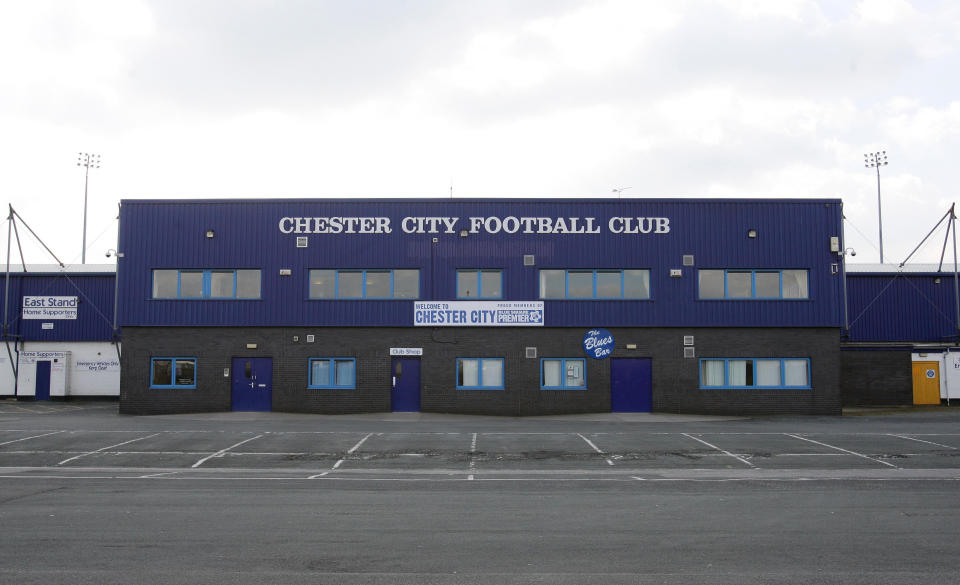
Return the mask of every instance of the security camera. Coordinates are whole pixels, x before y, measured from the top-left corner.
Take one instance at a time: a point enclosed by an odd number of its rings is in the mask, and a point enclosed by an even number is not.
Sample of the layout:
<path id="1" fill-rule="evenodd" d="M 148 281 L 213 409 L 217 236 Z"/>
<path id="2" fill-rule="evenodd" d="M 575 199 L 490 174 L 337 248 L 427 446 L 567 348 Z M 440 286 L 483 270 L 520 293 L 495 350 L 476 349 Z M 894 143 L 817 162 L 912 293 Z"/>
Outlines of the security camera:
<path id="1" fill-rule="evenodd" d="M 851 251 L 850 255 L 852 256 L 856 256 L 856 251 Z"/>

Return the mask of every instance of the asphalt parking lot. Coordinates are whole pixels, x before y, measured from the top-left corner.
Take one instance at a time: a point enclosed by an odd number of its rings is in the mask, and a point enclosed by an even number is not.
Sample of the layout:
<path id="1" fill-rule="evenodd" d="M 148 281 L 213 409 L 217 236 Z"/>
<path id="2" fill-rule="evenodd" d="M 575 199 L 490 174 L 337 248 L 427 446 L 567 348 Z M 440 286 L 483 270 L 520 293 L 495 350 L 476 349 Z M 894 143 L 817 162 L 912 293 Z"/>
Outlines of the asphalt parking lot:
<path id="1" fill-rule="evenodd" d="M 875 424 L 864 425 L 864 417 L 739 419 L 669 415 L 602 415 L 513 419 L 416 414 L 391 414 L 339 417 L 262 413 L 225 413 L 152 417 L 117 417 L 113 403 L 20 403 L 0 402 L 0 475 L 66 475 L 78 469 L 96 475 L 149 477 L 246 477 L 267 475 L 292 479 L 416 479 L 433 481 L 586 479 L 603 480 L 697 479 L 750 477 L 789 478 L 805 471 L 807 476 L 887 478 L 914 477 L 960 478 L 960 429 L 954 425 L 954 411 L 947 411 L 941 419 L 917 416 L 880 416 Z"/>
<path id="2" fill-rule="evenodd" d="M 388 413 L 352 416 L 319 416 L 276 413 L 226 413 L 138 417 L 118 415 L 116 403 L 31 403 L 0 400 L 0 583 L 255 583 L 542 584 L 847 583 L 868 584 L 960 583 L 960 409 L 858 412 L 859 416 L 734 418 L 666 415 L 595 415 L 513 418 Z"/>

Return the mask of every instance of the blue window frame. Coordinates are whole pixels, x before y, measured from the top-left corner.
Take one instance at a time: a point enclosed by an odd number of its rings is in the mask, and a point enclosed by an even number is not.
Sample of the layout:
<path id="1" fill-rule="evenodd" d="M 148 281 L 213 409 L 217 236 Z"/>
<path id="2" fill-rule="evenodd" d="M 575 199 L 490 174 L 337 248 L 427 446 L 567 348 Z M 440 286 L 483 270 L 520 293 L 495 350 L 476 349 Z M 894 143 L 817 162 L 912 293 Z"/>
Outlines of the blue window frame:
<path id="1" fill-rule="evenodd" d="M 165 388 L 196 389 L 196 358 L 184 357 L 151 357 L 150 388 Z"/>
<path id="2" fill-rule="evenodd" d="M 699 362 L 700 370 L 700 389 L 810 389 L 810 358 L 701 358 Z"/>
<path id="3" fill-rule="evenodd" d="M 640 300 L 650 299 L 650 271 L 646 269 L 540 269 L 539 298 L 544 299 L 605 300 L 623 299 Z"/>
<path id="4" fill-rule="evenodd" d="M 457 380 L 456 389 L 461 390 L 504 390 L 504 358 L 457 358 Z"/>
<path id="5" fill-rule="evenodd" d="M 225 300 L 236 299 L 257 300 L 261 298 L 261 269 L 153 269 L 152 299 L 208 300 Z"/>
<path id="6" fill-rule="evenodd" d="M 458 299 L 502 299 L 502 269 L 457 269 L 456 274 L 456 293 Z"/>
<path id="7" fill-rule="evenodd" d="M 313 358 L 309 359 L 308 388 L 313 389 L 356 389 L 356 358 Z"/>
<path id="8" fill-rule="evenodd" d="M 357 300 L 370 299 L 376 300 L 405 299 L 419 299 L 420 281 L 420 269 L 310 269 L 308 276 L 308 298 L 314 300 L 339 299 Z"/>
<path id="9" fill-rule="evenodd" d="M 808 271 L 795 269 L 700 269 L 698 273 L 698 299 L 745 300 L 804 300 L 809 298 Z"/>
<path id="10" fill-rule="evenodd" d="M 582 358 L 541 358 L 540 363 L 540 390 L 586 390 L 586 360 Z"/>

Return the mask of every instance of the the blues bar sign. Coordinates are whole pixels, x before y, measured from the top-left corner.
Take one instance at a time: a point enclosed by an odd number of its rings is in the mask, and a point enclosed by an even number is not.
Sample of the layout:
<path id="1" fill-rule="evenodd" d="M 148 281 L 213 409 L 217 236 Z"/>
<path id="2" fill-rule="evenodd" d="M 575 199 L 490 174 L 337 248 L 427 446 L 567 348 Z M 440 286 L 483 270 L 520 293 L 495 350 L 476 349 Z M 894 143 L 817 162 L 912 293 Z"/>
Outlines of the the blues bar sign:
<path id="1" fill-rule="evenodd" d="M 22 319 L 42 319 L 46 320 L 65 319 L 73 320 L 77 319 L 78 305 L 78 297 L 74 296 L 23 296 Z"/>
<path id="2" fill-rule="evenodd" d="M 544 301 L 510 302 L 506 301 L 449 301 L 445 302 L 414 302 L 414 326 L 468 326 L 472 327 L 523 326 L 544 326 Z"/>

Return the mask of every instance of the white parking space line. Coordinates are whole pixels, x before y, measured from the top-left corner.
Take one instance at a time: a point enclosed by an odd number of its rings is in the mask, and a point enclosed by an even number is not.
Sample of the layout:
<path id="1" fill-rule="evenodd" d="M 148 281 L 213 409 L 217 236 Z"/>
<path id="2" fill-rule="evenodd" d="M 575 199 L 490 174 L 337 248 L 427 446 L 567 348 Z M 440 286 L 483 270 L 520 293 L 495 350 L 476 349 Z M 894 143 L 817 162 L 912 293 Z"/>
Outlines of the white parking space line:
<path id="1" fill-rule="evenodd" d="M 231 446 L 221 450 L 213 454 L 199 460 L 190 467 L 195 468 L 200 466 L 207 461 L 213 458 L 222 457 L 226 453 L 232 449 L 241 445 L 249 442 L 259 438 L 263 436 L 263 433 L 256 436 L 237 443 Z"/>
<path id="2" fill-rule="evenodd" d="M 347 454 L 351 454 L 355 452 L 365 441 L 375 433 L 373 433 L 372 432 L 368 434 L 350 449 L 347 452 Z"/>
<path id="3" fill-rule="evenodd" d="M 63 465 L 71 461 L 93 454 L 134 442 L 158 436 L 161 433 L 156 433 L 143 437 L 141 437 L 92 451 L 82 453 L 59 462 L 55 465 Z"/>
<path id="4" fill-rule="evenodd" d="M 599 454 L 606 455 L 605 452 L 600 449 L 591 441 L 581 434 L 577 432 L 577 435 L 582 439 Z M 613 461 L 609 457 L 605 457 L 605 460 L 609 466 L 614 466 Z"/>
<path id="5" fill-rule="evenodd" d="M 6 445 L 19 442 L 28 440 L 47 436 L 65 432 L 66 431 L 56 431 L 38 435 L 7 441 L 0 444 L 0 446 Z"/>
<path id="6" fill-rule="evenodd" d="M 478 433 L 474 432 L 472 435 L 470 450 L 471 457 L 469 463 L 469 471 L 468 480 L 473 480 L 476 467 L 476 459 L 475 455 L 477 446 Z"/>
<path id="7" fill-rule="evenodd" d="M 891 436 L 909 440 L 915 441 L 932 445 L 942 447 L 953 450 L 957 450 L 957 447 L 956 447 L 916 438 L 915 437 L 897 434 L 888 434 L 888 436 Z"/>
<path id="8" fill-rule="evenodd" d="M 739 461 L 752 468 L 756 468 L 756 465 L 741 457 L 694 436 L 687 433 L 680 433 L 684 436 L 701 443 Z"/>
<path id="9" fill-rule="evenodd" d="M 817 441 L 797 435 L 788 433 L 784 433 L 784 435 L 823 446 L 866 459 L 878 463 L 882 464 L 895 469 L 899 469 L 899 467 L 890 463 L 859 453 Z"/>

